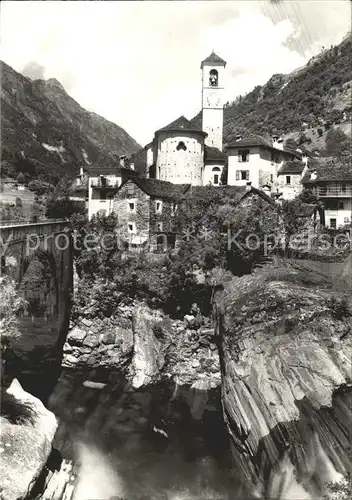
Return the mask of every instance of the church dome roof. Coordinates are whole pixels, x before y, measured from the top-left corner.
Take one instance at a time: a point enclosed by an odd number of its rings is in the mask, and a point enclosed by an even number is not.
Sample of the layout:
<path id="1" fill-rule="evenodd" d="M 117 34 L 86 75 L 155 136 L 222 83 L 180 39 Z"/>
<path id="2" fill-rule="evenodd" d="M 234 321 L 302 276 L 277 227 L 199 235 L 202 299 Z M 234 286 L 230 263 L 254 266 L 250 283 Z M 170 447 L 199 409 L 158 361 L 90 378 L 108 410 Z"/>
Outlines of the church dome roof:
<path id="1" fill-rule="evenodd" d="M 206 59 L 202 61 L 201 66 L 202 69 L 203 67 L 203 65 L 206 64 L 213 64 L 222 65 L 226 66 L 226 61 L 225 61 L 213 51 Z"/>
<path id="2" fill-rule="evenodd" d="M 197 127 L 191 122 L 182 115 L 177 119 L 164 127 L 156 131 L 156 135 L 160 132 L 169 131 L 182 131 L 197 132 L 205 136 L 208 134 Z"/>

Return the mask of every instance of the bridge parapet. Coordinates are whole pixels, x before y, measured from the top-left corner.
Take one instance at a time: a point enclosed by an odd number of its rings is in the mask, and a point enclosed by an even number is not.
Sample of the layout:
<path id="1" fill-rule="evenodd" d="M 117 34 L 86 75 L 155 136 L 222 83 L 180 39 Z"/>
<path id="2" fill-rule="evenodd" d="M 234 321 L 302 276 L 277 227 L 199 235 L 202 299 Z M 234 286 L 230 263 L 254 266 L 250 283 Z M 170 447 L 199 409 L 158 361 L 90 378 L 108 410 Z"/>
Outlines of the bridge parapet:
<path id="1" fill-rule="evenodd" d="M 57 220 L 52 220 L 36 223 L 28 223 L 8 224 L 6 221 L 0 224 L 0 236 L 3 250 L 7 243 L 11 243 L 27 241 L 32 237 L 41 238 L 45 236 L 50 237 L 63 232 L 68 229 L 70 229 L 70 222 L 64 219 L 59 219 Z"/>

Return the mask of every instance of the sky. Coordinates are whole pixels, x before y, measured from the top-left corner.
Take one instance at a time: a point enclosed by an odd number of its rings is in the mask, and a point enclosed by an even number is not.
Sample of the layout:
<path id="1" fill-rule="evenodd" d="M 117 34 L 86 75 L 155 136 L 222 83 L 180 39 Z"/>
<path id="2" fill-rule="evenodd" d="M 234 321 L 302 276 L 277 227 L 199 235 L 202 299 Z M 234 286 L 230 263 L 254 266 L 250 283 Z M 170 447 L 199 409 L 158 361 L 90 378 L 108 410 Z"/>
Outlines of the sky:
<path id="1" fill-rule="evenodd" d="M 232 101 L 238 96 L 249 92 L 257 85 L 264 84 L 274 73 L 287 73 L 303 65 L 323 48 L 338 44 L 351 28 L 351 3 L 347 0 L 318 0 L 164 1 L 64 1 L 1 1 L 0 21 L 1 25 L 1 59 L 18 71 L 32 78 L 55 78 L 61 82 L 68 93 L 86 109 L 93 111 L 118 124 L 143 146 L 152 139 L 155 131 L 183 114 L 190 120 L 201 108 L 201 73 L 200 64 L 213 50 L 227 61 L 226 72 L 226 100 Z"/>

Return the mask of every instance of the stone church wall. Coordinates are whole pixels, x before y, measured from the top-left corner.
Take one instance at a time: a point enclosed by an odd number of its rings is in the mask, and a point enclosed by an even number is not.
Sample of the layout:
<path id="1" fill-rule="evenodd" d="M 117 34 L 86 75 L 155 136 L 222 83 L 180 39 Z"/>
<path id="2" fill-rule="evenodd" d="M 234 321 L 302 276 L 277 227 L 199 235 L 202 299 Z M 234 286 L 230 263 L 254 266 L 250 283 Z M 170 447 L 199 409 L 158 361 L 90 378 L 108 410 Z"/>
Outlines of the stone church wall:
<path id="1" fill-rule="evenodd" d="M 157 146 L 156 178 L 177 184 L 190 183 L 193 185 L 202 185 L 202 179 L 204 160 L 204 153 L 203 136 L 196 132 L 171 132 L 160 133 L 158 137 Z M 181 148 L 183 142 L 186 149 Z"/>

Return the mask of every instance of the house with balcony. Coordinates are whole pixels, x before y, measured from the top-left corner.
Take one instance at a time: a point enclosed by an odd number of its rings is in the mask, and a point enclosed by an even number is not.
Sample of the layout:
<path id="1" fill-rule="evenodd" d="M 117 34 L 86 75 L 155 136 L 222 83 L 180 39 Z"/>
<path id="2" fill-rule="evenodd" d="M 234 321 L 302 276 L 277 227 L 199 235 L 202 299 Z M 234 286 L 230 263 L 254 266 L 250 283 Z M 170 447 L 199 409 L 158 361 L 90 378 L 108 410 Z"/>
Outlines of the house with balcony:
<path id="1" fill-rule="evenodd" d="M 315 196 L 323 203 L 325 211 L 325 222 L 328 228 L 336 229 L 351 225 L 352 219 L 352 175 L 351 166 L 348 158 L 335 159 L 330 157 L 328 158 L 321 158 L 312 160 L 309 167 L 302 179 L 302 183 L 305 188 L 310 189 Z"/>
<path id="2" fill-rule="evenodd" d="M 88 216 L 90 220 L 93 215 L 100 213 L 100 214 L 109 215 L 113 209 L 113 198 L 121 184 L 130 177 L 138 176 L 138 173 L 129 168 L 126 168 L 118 164 L 108 164 L 106 163 L 102 165 L 91 165 L 86 168 L 88 175 Z"/>
<path id="3" fill-rule="evenodd" d="M 231 143 L 227 146 L 228 160 L 228 176 L 227 181 L 228 185 L 245 186 L 247 182 L 251 182 L 251 184 L 254 188 L 261 189 L 265 187 L 272 191 L 277 191 L 278 175 L 281 167 L 286 163 L 296 161 L 306 163 L 307 157 L 303 154 L 297 151 L 286 148 L 283 144 L 283 140 L 277 136 L 273 136 L 271 141 L 267 140 L 260 136 L 246 136 L 237 135 L 235 141 Z M 291 179 L 289 177 L 285 179 L 289 183 Z M 286 175 L 290 176 L 291 172 Z"/>

